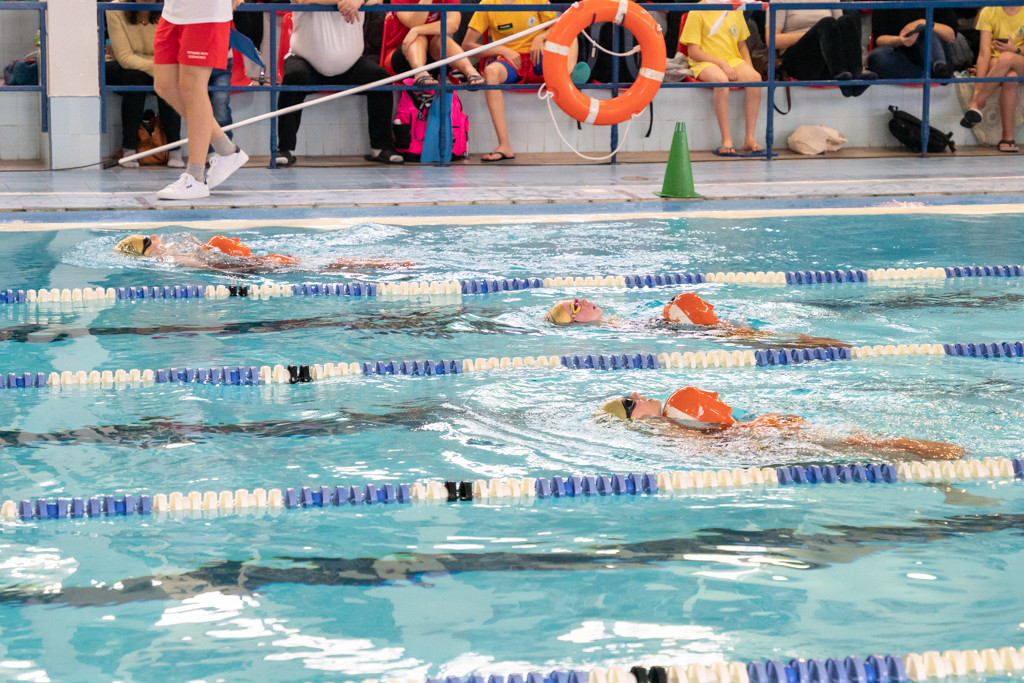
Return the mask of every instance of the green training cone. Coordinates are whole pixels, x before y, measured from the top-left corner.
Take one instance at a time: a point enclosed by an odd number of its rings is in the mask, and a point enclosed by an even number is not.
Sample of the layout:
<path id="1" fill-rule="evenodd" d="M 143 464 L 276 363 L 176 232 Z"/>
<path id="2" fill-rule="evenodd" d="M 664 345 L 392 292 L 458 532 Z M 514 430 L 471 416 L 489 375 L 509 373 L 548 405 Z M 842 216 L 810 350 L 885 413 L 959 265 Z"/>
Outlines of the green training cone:
<path id="1" fill-rule="evenodd" d="M 685 123 L 677 121 L 672 142 L 662 190 L 657 195 L 666 198 L 679 198 L 688 199 L 703 198 L 695 192 Z"/>

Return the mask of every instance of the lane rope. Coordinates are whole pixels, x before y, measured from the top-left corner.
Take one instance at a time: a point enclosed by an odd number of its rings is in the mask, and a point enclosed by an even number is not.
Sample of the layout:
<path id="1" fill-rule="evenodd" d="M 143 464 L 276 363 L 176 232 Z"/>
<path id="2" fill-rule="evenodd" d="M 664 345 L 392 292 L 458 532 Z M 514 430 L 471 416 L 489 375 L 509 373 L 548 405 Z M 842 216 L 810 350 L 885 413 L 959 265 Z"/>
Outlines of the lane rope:
<path id="1" fill-rule="evenodd" d="M 0 506 L 0 521 L 9 522 L 54 519 L 94 519 L 140 515 L 184 514 L 216 516 L 282 509 L 304 509 L 394 504 L 504 501 L 530 505 L 534 499 L 623 496 L 653 496 L 727 489 L 825 484 L 869 483 L 886 484 L 947 482 L 981 480 L 1012 480 L 1024 478 L 1024 459 L 988 458 L 973 460 L 854 464 L 668 471 L 648 473 L 573 475 L 531 478 L 499 478 L 442 482 L 430 480 L 410 484 L 368 483 L 360 485 L 234 490 L 127 494 L 7 500 Z"/>
<path id="2" fill-rule="evenodd" d="M 848 361 L 875 358 L 896 358 L 918 356 L 944 356 L 995 359 L 1024 357 L 1024 341 L 939 344 L 866 345 L 853 347 L 825 347 L 720 351 L 699 351 L 621 354 L 568 354 L 564 355 L 461 359 L 390 360 L 292 365 L 185 367 L 48 372 L 0 373 L 0 389 L 80 387 L 89 386 L 149 386 L 167 383 L 234 385 L 295 384 L 321 381 L 350 375 L 369 376 L 426 376 L 453 375 L 492 370 L 513 370 L 539 368 L 578 370 L 656 370 L 791 366 L 805 363 Z"/>
<path id="3" fill-rule="evenodd" d="M 577 287 L 642 289 L 705 283 L 796 285 L 855 283 L 994 277 L 1024 277 L 1024 265 L 1007 266 L 977 266 L 894 268 L 860 270 L 684 273 L 547 277 L 543 278 L 489 278 L 436 281 L 318 283 L 226 286 L 197 285 L 60 288 L 0 291 L 0 303 L 40 303 L 164 299 L 221 299 L 234 297 L 260 299 L 287 297 L 336 296 L 377 297 L 434 294 L 454 295 L 477 294 L 534 289 Z"/>

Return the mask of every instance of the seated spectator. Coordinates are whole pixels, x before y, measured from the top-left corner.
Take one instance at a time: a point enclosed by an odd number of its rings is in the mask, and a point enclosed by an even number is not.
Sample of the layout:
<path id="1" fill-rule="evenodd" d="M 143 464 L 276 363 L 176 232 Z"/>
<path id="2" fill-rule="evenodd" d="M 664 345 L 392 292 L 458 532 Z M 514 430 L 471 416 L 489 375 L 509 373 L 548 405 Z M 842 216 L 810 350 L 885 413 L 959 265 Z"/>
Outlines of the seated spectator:
<path id="1" fill-rule="evenodd" d="M 432 62 L 441 59 L 440 11 L 426 12 L 390 12 L 386 15 L 381 53 L 381 64 L 391 76 L 425 66 L 429 55 Z M 462 16 L 457 12 L 447 12 L 445 53 L 447 57 L 462 53 L 462 49 L 451 37 L 459 28 Z M 451 63 L 452 67 L 464 75 L 468 85 L 476 87 L 484 85 L 485 80 L 466 57 Z M 415 83 L 420 87 L 437 85 L 438 81 L 426 71 L 415 76 Z M 420 5 L 441 4 L 452 4 L 457 0 L 440 0 L 436 4 L 429 0 L 420 0 Z"/>
<path id="2" fill-rule="evenodd" d="M 105 76 L 107 85 L 144 86 L 153 86 L 153 74 L 154 36 L 161 12 L 155 11 L 124 10 L 106 12 L 106 21 L 111 48 L 106 57 Z M 143 120 L 147 92 L 123 92 L 121 109 L 122 127 L 122 157 L 131 156 L 137 152 L 139 126 Z M 170 104 L 158 96 L 157 102 L 160 121 L 168 143 L 180 140 L 181 118 Z M 180 149 L 170 150 L 167 166 L 180 169 L 185 166 Z M 121 168 L 138 168 L 140 163 L 136 160 L 122 163 Z M 117 0 L 127 4 L 136 0 Z"/>
<path id="3" fill-rule="evenodd" d="M 691 11 L 688 16 L 679 41 L 687 51 L 689 64 L 698 80 L 711 83 L 747 82 L 761 81 L 760 76 L 753 66 L 748 48 L 744 42 L 749 35 L 749 29 L 741 11 L 735 10 L 724 13 L 717 11 Z M 713 104 L 723 143 L 714 153 L 725 156 L 736 155 L 737 151 L 732 142 L 729 118 L 729 88 L 720 87 L 713 90 Z M 744 153 L 760 153 L 764 148 L 755 141 L 755 131 L 761 100 L 761 89 L 757 87 L 746 87 Z"/>
<path id="4" fill-rule="evenodd" d="M 493 58 L 484 68 L 483 76 L 488 85 L 521 83 L 538 84 L 544 82 L 541 66 L 542 53 L 549 29 L 527 35 L 509 43 L 486 50 L 480 55 Z M 482 10 L 474 13 L 462 45 L 463 50 L 470 50 L 481 46 L 484 36 L 489 41 L 495 41 L 523 31 L 531 27 L 555 18 L 556 11 L 490 11 Z M 497 147 L 491 152 L 482 156 L 483 162 L 498 162 L 515 159 L 515 155 L 508 136 L 503 97 L 501 90 L 486 90 L 485 97 L 498 141 Z M 586 82 L 589 69 L 583 64 L 576 64 L 572 72 L 573 83 Z M 569 45 L 568 62 L 574 64 L 577 57 L 577 45 L 575 41 Z M 496 4 L 501 0 L 482 0 L 481 5 Z"/>
<path id="5" fill-rule="evenodd" d="M 284 61 L 282 85 L 360 85 L 386 78 L 387 74 L 381 67 L 364 55 L 363 26 L 365 15 L 357 9 L 363 4 L 358 0 L 340 0 L 337 12 L 295 12 L 289 52 Z M 391 92 L 373 90 L 365 92 L 371 152 L 364 156 L 366 160 L 389 164 L 401 164 L 405 159 L 394 150 L 392 128 L 393 98 Z M 302 114 L 301 110 L 278 117 L 278 150 L 276 162 L 279 166 L 290 166 L 295 163 L 294 151 Z M 278 110 L 302 102 L 310 92 L 282 91 L 278 98 Z M 312 0 L 292 0 L 298 4 L 319 4 Z M 377 4 L 381 0 L 368 0 L 366 4 Z"/>
<path id="6" fill-rule="evenodd" d="M 902 79 L 922 78 L 926 39 L 922 36 L 925 24 L 925 10 L 922 6 L 895 10 L 873 10 L 872 15 L 872 33 L 874 37 L 875 47 L 868 55 L 868 67 L 881 78 Z M 953 70 L 949 63 L 949 46 L 955 40 L 957 20 L 952 8 L 935 8 L 933 15 L 933 33 L 931 37 L 931 76 L 938 78 L 951 78 Z"/>
<path id="7" fill-rule="evenodd" d="M 977 25 L 980 35 L 980 47 L 977 69 L 977 77 L 1017 77 L 1024 74 L 1024 13 L 1020 6 L 984 7 L 979 14 Z M 996 89 L 1000 88 L 999 104 L 1002 132 L 1002 139 L 998 144 L 999 152 L 1016 153 L 1018 148 L 1015 142 L 1014 118 L 1019 84 L 1016 80 L 1000 83 L 988 82 L 975 84 L 975 91 L 961 125 L 970 129 L 982 120 L 982 111 L 988 98 Z"/>
<path id="8" fill-rule="evenodd" d="M 844 15 L 840 10 L 810 9 L 794 10 L 781 10 L 776 13 L 778 26 L 775 31 L 775 46 L 782 60 L 782 67 L 787 75 L 798 80 L 874 80 L 878 75 L 863 69 L 860 20 L 857 15 Z M 854 86 L 840 85 L 841 93 L 846 97 L 862 95 L 868 86 Z"/>

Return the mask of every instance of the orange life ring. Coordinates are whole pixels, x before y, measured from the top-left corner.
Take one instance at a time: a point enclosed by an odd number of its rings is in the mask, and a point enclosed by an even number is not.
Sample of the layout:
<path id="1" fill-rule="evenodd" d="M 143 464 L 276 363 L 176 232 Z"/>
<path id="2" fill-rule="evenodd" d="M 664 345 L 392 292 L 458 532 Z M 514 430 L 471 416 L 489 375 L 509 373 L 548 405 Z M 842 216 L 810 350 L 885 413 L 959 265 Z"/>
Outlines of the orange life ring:
<path id="1" fill-rule="evenodd" d="M 584 0 L 574 3 L 559 19 L 549 32 L 544 48 L 543 71 L 546 86 L 558 106 L 567 114 L 576 120 L 590 124 L 609 125 L 622 122 L 641 112 L 651 103 L 663 80 L 666 66 L 666 50 L 661 28 L 648 12 L 630 0 Z M 618 22 L 632 33 L 641 47 L 642 61 L 636 81 L 625 92 L 612 99 L 600 100 L 585 95 L 571 82 L 568 64 L 569 47 L 580 32 L 596 22 Z"/>

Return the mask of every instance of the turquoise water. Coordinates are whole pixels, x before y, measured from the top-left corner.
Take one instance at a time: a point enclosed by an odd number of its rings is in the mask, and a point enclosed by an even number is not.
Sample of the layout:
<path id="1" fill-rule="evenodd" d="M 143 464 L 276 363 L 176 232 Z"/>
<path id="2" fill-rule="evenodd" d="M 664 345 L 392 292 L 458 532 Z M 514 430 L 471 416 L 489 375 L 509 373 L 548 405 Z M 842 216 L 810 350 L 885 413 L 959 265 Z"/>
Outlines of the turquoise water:
<path id="1" fill-rule="evenodd" d="M 945 485 L 842 485 L 652 497 L 282 511 L 239 516 L 40 521 L 0 526 L 0 678 L 132 680 L 336 680 L 766 659 L 858 655 L 1021 645 L 1021 602 L 1013 579 L 1021 572 L 1024 507 L 1017 482 Z M 613 372 L 525 370 L 440 377 L 347 377 L 307 385 L 246 387 L 195 385 L 0 392 L 0 498 L 406 482 L 892 459 L 892 455 L 837 446 L 851 431 L 949 441 L 975 458 L 1021 454 L 1024 362 L 917 356 L 776 368 Z M 541 290 L 446 299 L 315 299 L 121 302 L 111 305 L 0 306 L 0 370 L 5 372 L 321 362 L 743 348 L 736 340 L 651 323 L 671 291 Z M 421 265 L 383 278 L 448 279 L 462 277 L 1020 263 L 1019 233 L 1006 218 L 886 216 L 738 220 L 679 219 L 500 226 L 366 226 L 333 233 L 269 227 L 239 234 L 256 248 L 327 260 L 330 254 L 414 259 Z M 1013 278 L 803 287 L 697 286 L 723 318 L 750 324 L 783 340 L 798 332 L 858 344 L 1017 340 L 1023 338 L 1020 313 L 1024 282 Z M 3 289 L 238 282 L 230 276 L 190 273 L 108 253 L 123 232 L 96 230 L 5 233 L 5 243 L 23 268 L 3 274 Z M 736 434 L 707 438 L 593 416 L 601 402 L 632 390 L 661 398 L 685 383 L 717 390 L 731 403 L 756 414 L 776 410 L 805 416 L 814 436 L 794 438 Z M 623 322 L 616 328 L 556 329 L 542 322 L 543 310 L 567 294 L 588 296 Z M 246 283 L 310 281 L 314 275 L 294 272 L 242 278 Z M 379 278 L 370 271 L 314 279 Z"/>

